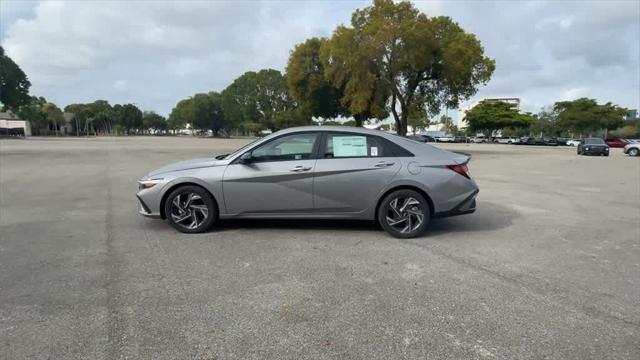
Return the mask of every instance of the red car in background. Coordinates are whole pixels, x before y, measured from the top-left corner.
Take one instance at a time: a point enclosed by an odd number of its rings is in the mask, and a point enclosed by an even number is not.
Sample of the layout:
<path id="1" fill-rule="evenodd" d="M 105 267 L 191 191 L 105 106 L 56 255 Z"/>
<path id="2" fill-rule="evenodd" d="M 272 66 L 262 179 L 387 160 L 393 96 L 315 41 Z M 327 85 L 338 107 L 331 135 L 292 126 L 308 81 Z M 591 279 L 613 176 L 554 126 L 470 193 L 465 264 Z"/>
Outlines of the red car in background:
<path id="1" fill-rule="evenodd" d="M 612 148 L 624 148 L 627 143 L 628 143 L 626 140 L 617 138 L 614 138 L 610 139 L 606 139 L 605 141 L 608 146 Z"/>

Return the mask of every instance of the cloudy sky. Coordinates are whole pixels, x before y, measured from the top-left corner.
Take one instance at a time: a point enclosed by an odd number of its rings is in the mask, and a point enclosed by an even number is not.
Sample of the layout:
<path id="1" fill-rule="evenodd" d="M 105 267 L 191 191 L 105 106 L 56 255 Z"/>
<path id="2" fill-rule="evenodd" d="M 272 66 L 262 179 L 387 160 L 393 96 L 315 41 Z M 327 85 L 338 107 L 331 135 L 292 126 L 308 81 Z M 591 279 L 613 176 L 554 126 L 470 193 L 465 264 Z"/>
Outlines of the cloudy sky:
<path id="1" fill-rule="evenodd" d="M 336 25 L 349 22 L 352 10 L 369 5 L 368 1 L 182 1 L 29 1 L 1 0 L 0 5 L 0 42 L 9 56 L 21 66 L 32 82 L 31 92 L 63 106 L 72 103 L 105 99 L 113 103 L 133 102 L 143 109 L 167 115 L 177 101 L 199 92 L 219 91 L 244 72 L 266 68 L 284 70 L 289 52 L 294 45 L 311 36 L 329 36 Z M 468 103 L 487 97 L 521 97 L 523 109 L 534 112 L 558 100 L 591 97 L 603 102 L 610 101 L 625 107 L 640 109 L 640 1 L 554 1 L 544 2 L 475 0 L 471 1 L 416 1 L 416 6 L 429 15 L 449 15 L 466 30 L 477 34 L 489 56 L 497 61 L 497 69 L 491 81 Z"/>

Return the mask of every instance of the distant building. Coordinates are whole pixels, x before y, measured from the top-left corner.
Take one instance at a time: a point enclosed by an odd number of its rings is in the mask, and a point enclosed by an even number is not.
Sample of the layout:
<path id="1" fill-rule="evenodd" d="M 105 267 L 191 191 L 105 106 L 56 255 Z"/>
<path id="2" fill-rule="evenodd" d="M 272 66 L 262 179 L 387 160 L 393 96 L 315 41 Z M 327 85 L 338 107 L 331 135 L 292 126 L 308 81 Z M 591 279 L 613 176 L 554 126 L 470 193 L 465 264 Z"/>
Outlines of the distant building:
<path id="1" fill-rule="evenodd" d="M 503 102 L 511 105 L 513 109 L 520 110 L 520 102 L 521 102 L 520 98 L 510 98 L 506 97 L 504 98 L 486 98 L 482 100 L 474 102 L 465 109 L 460 111 L 460 115 L 458 125 L 458 129 L 464 129 L 468 127 L 468 123 L 465 120 L 466 112 L 472 109 L 476 106 L 482 101 L 497 102 Z"/>
<path id="2" fill-rule="evenodd" d="M 75 117 L 77 117 L 75 113 L 68 112 L 64 112 L 63 114 L 64 120 L 64 125 L 61 125 L 60 128 L 61 133 L 64 134 L 68 135 L 73 134 L 73 131 L 74 127 L 72 123 L 76 121 Z M 79 127 L 77 123 L 75 127 Z"/>
<path id="3" fill-rule="evenodd" d="M 625 120 L 628 121 L 633 120 L 639 118 L 639 114 L 637 109 L 631 109 L 633 110 L 629 110 L 628 114 L 626 115 Z"/>
<path id="4" fill-rule="evenodd" d="M 31 127 L 29 122 L 24 120 L 19 119 L 15 114 L 10 111 L 6 112 L 0 112 L 0 136 L 31 136 Z"/>

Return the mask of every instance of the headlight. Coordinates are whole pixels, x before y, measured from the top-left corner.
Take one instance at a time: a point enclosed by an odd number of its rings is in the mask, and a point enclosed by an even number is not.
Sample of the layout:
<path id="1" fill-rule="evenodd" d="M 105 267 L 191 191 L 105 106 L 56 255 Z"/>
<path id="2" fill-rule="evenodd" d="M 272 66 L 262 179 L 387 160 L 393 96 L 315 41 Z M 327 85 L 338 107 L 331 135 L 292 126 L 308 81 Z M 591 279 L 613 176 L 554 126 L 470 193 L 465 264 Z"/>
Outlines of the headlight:
<path id="1" fill-rule="evenodd" d="M 152 188 L 154 186 L 159 183 L 163 181 L 163 179 L 159 178 L 161 179 L 156 179 L 142 180 L 138 181 L 139 186 L 139 190 Z"/>
<path id="2" fill-rule="evenodd" d="M 589 147 L 585 147 L 585 150 L 588 151 L 589 149 Z"/>

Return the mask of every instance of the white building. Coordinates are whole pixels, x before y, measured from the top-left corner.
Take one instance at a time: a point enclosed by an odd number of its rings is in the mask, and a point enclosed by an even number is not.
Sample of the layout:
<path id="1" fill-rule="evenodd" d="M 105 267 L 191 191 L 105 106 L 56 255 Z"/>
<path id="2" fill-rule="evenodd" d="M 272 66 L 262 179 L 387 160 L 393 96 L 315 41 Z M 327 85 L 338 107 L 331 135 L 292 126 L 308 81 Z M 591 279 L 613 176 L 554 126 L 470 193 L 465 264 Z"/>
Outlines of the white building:
<path id="1" fill-rule="evenodd" d="M 16 115 L 9 111 L 10 112 L 0 112 L 0 136 L 31 136 L 31 130 L 30 123 L 24 120 L 20 120 Z"/>

